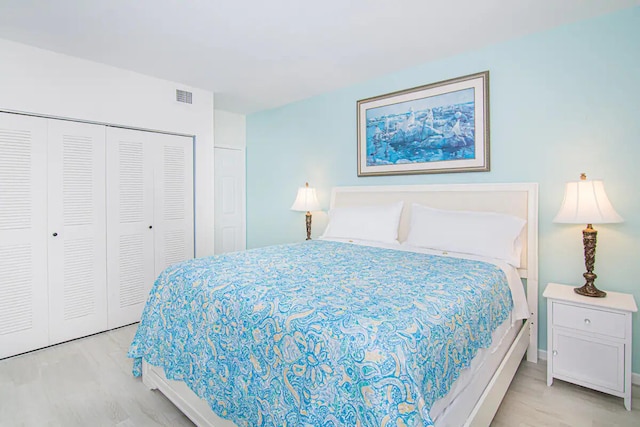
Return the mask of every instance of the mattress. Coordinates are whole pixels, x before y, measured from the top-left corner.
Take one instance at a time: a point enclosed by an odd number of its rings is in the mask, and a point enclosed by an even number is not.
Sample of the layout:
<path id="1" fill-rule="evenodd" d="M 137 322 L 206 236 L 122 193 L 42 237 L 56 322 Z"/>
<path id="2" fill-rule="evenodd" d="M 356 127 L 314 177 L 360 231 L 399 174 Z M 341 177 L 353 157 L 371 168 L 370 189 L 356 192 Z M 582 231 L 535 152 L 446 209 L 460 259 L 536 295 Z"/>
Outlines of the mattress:
<path id="1" fill-rule="evenodd" d="M 154 286 L 130 351 L 138 366 L 141 358 L 163 368 L 168 378 L 184 380 L 196 394 L 207 399 L 215 412 L 241 425 L 297 425 L 329 422 L 333 425 L 379 425 L 386 422 L 431 426 L 432 418 L 445 419 L 447 411 L 439 409 L 439 400 L 451 389 L 464 392 L 451 397 L 449 405 L 455 404 L 468 388 L 464 383 L 464 367 L 489 360 L 490 356 L 473 359 L 478 350 L 500 340 L 494 331 L 501 324 L 517 320 L 518 305 L 511 295 L 504 270 L 491 263 L 378 248 L 349 245 L 333 242 L 311 242 L 215 258 L 194 260 L 166 269 Z"/>
<path id="2" fill-rule="evenodd" d="M 465 259 L 484 262 L 492 264 L 501 269 L 505 275 L 512 296 L 513 304 L 512 316 L 514 321 L 528 319 L 530 314 L 525 292 L 524 287 L 517 268 L 504 261 L 504 260 L 457 252 L 436 250 L 427 248 L 413 246 L 406 243 L 384 243 L 365 240 L 336 238 L 322 238 L 321 236 L 320 240 L 325 240 L 344 243 L 367 246 L 391 249 L 401 251 L 413 252 L 451 258 Z"/>
<path id="3" fill-rule="evenodd" d="M 362 240 L 332 238 L 328 240 L 360 245 L 389 248 L 397 250 L 410 251 L 443 256 L 479 260 L 495 264 L 503 270 L 508 280 L 514 301 L 514 305 L 511 315 L 493 332 L 491 346 L 479 350 L 468 368 L 461 371 L 460 375 L 446 395 L 434 402 L 430 410 L 430 415 L 436 427 L 455 427 L 463 425 L 508 351 L 511 344 L 519 333 L 523 320 L 528 318 L 528 308 L 523 286 L 516 268 L 500 260 L 453 252 L 447 252 L 401 244 L 380 243 Z"/>

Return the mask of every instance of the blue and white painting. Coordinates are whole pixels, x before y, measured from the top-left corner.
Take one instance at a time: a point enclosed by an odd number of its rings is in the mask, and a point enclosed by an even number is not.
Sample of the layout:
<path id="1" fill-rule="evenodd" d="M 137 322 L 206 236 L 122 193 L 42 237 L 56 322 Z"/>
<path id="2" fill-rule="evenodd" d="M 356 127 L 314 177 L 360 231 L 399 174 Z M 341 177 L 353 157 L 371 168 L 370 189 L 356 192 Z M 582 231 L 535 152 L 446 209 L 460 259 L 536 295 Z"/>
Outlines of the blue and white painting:
<path id="1" fill-rule="evenodd" d="M 366 166 L 372 166 L 438 162 L 471 159 L 476 159 L 475 98 L 474 87 L 414 100 L 377 107 L 366 110 Z"/>

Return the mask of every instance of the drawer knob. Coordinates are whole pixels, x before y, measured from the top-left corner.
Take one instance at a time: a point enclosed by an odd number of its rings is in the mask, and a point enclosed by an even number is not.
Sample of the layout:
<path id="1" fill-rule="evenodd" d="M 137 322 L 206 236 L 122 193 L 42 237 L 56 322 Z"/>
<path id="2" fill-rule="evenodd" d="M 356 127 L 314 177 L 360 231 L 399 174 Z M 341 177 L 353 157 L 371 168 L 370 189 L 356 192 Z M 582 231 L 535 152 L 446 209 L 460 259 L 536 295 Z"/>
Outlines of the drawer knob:
<path id="1" fill-rule="evenodd" d="M 553 353 L 552 351 L 553 356 L 557 356 L 558 352 L 557 350 L 553 350 Z"/>
<path id="2" fill-rule="evenodd" d="M 585 325 L 590 325 L 591 321 L 590 319 L 586 318 L 584 320 Z"/>

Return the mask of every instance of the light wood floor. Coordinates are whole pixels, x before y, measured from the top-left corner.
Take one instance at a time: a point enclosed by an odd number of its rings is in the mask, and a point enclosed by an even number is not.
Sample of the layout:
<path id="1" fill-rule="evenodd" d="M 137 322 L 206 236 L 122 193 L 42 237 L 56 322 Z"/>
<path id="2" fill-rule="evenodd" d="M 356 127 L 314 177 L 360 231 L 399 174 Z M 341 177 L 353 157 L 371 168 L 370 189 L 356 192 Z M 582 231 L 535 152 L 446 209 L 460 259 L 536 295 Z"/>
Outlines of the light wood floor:
<path id="1" fill-rule="evenodd" d="M 160 393 L 148 391 L 142 383 L 131 375 L 131 360 L 126 358 L 126 352 L 135 332 L 134 325 L 0 361 L 0 427 L 27 426 L 62 426 L 66 427 L 83 426 L 194 426 L 191 422 Z M 640 426 L 640 388 L 634 386 L 633 412 L 625 411 L 622 399 L 556 380 L 551 388 L 546 386 L 546 363 L 536 364 L 523 362 L 492 425 L 498 427 L 535 426 L 581 426 Z"/>

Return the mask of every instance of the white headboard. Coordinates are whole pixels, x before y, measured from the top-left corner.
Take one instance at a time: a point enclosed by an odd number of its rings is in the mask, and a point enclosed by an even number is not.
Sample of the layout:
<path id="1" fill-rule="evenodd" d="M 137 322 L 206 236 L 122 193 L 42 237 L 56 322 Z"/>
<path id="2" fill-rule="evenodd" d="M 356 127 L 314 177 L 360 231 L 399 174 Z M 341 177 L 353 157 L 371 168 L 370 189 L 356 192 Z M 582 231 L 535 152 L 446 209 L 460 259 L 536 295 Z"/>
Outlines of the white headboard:
<path id="1" fill-rule="evenodd" d="M 405 202 L 399 229 L 399 241 L 405 241 L 410 223 L 411 203 L 418 203 L 435 208 L 455 210 L 497 212 L 513 215 L 525 219 L 527 223 L 521 237 L 524 247 L 521 261 L 520 276 L 527 279 L 527 297 L 532 317 L 531 326 L 530 349 L 537 351 L 537 314 L 538 292 L 538 183 L 499 183 L 495 184 L 447 184 L 423 185 L 334 187 L 331 196 L 330 207 L 366 206 L 393 203 L 401 200 Z M 533 355 L 534 351 L 529 351 L 528 360 L 535 361 L 537 354 Z"/>

